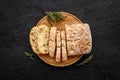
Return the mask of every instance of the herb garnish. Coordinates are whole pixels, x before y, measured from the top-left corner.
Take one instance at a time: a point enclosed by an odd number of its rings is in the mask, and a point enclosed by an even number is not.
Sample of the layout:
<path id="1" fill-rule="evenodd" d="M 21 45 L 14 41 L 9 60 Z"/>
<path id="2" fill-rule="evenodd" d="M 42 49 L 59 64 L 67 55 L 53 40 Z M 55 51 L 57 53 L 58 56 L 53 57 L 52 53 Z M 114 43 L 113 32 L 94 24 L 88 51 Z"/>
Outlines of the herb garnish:
<path id="1" fill-rule="evenodd" d="M 87 58 L 82 62 L 76 65 L 78 66 L 83 65 L 87 63 L 92 60 L 93 56 L 92 53 L 91 56 L 90 54 L 88 58 Z"/>
<path id="2" fill-rule="evenodd" d="M 65 19 L 67 16 L 63 16 L 62 13 L 58 12 L 46 12 L 47 18 L 48 21 L 51 26 L 53 24 L 51 23 L 56 23 L 60 21 Z"/>
<path id="3" fill-rule="evenodd" d="M 33 56 L 35 55 L 33 54 L 28 52 L 24 52 L 26 57 L 28 57 L 33 60 L 34 60 Z"/>

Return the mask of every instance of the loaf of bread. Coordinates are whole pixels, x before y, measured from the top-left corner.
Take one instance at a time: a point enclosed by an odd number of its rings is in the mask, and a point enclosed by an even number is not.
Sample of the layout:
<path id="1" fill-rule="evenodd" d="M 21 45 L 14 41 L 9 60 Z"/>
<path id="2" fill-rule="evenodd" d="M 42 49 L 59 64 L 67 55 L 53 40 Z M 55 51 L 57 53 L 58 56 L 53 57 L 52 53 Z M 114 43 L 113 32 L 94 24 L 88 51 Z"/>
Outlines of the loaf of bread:
<path id="1" fill-rule="evenodd" d="M 91 51 L 92 45 L 92 41 L 90 29 L 88 24 L 74 24 L 72 25 L 65 25 L 66 35 L 67 40 L 67 44 L 68 56 L 80 55 L 87 54 Z"/>
<path id="2" fill-rule="evenodd" d="M 92 40 L 90 28 L 88 24 L 84 23 L 82 24 L 66 24 L 65 26 L 65 30 L 60 30 L 56 28 L 58 27 L 51 27 L 49 30 L 49 27 L 45 25 L 36 26 L 31 29 L 30 34 L 30 43 L 33 50 L 36 54 L 48 54 L 48 52 L 50 57 L 54 57 L 56 62 L 67 61 L 68 57 L 71 56 L 81 55 L 90 53 L 90 52 L 92 48 Z"/>

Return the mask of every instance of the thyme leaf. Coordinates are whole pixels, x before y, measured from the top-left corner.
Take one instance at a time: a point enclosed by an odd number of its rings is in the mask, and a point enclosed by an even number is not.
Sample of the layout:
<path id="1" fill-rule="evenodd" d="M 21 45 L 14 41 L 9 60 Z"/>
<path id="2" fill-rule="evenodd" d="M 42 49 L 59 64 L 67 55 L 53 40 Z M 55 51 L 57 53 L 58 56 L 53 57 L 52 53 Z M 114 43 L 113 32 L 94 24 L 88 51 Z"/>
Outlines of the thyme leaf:
<path id="1" fill-rule="evenodd" d="M 24 52 L 26 57 L 28 57 L 33 60 L 34 60 L 33 56 L 35 55 L 33 54 L 28 52 Z"/>
<path id="2" fill-rule="evenodd" d="M 90 55 L 88 56 L 90 57 L 88 57 L 83 61 L 80 63 L 76 65 L 78 66 L 83 65 L 87 63 L 92 60 L 93 56 L 92 54 Z"/>
<path id="3" fill-rule="evenodd" d="M 47 18 L 47 20 L 51 26 L 53 24 L 51 23 L 56 23 L 65 19 L 66 17 L 67 16 L 63 16 L 61 12 L 46 12 Z"/>

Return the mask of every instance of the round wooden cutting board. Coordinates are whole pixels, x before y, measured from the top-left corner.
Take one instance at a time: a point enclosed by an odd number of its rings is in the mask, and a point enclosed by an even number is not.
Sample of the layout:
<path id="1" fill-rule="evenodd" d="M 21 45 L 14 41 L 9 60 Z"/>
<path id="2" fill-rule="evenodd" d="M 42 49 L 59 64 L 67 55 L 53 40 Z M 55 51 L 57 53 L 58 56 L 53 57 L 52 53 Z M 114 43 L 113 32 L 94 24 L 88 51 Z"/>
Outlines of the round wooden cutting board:
<path id="1" fill-rule="evenodd" d="M 78 61 L 83 55 L 73 56 L 67 58 L 69 59 L 65 62 L 60 61 L 62 62 L 56 62 L 55 59 L 56 58 L 52 58 L 48 55 L 50 54 L 44 55 L 40 55 L 42 54 L 38 55 L 40 59 L 41 59 L 46 63 L 53 66 L 59 67 L 63 67 L 68 66 Z M 60 12 L 65 16 L 67 16 L 67 18 L 66 18 L 62 21 L 57 23 L 53 23 L 52 26 L 57 27 L 58 30 L 60 28 L 64 29 L 65 24 L 69 24 L 82 23 L 81 20 L 80 20 L 75 16 L 69 13 L 65 12 Z M 47 20 L 47 16 L 44 17 L 40 20 L 36 26 L 36 27 L 44 24 L 47 25 L 50 29 L 50 25 Z"/>

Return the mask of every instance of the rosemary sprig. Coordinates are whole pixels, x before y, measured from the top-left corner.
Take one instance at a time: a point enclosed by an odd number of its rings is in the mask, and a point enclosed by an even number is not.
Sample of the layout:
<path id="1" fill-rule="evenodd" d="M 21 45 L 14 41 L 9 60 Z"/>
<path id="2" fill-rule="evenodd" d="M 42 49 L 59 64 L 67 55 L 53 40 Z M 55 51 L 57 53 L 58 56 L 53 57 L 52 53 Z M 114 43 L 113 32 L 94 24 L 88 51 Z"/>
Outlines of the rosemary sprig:
<path id="1" fill-rule="evenodd" d="M 34 60 L 33 56 L 35 55 L 33 54 L 28 52 L 24 52 L 26 57 L 28 57 L 33 60 Z"/>
<path id="2" fill-rule="evenodd" d="M 89 57 L 85 59 L 85 60 L 78 64 L 76 65 L 78 66 L 83 65 L 87 63 L 92 60 L 93 56 L 92 54 L 90 55 L 89 56 Z"/>
<path id="3" fill-rule="evenodd" d="M 58 12 L 46 12 L 47 18 L 47 20 L 51 26 L 53 24 L 51 23 L 56 23 L 60 21 L 65 19 L 66 17 L 67 16 L 63 16 L 62 13 Z"/>

